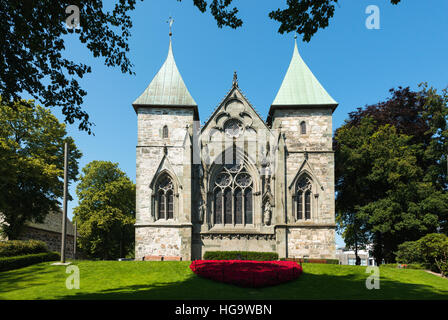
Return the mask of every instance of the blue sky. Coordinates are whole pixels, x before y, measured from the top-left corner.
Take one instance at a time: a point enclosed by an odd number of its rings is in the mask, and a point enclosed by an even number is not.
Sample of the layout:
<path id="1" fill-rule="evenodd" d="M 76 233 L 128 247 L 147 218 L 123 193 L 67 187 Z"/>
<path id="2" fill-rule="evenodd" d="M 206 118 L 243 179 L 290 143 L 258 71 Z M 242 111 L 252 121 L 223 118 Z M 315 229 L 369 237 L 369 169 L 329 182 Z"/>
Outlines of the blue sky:
<path id="1" fill-rule="evenodd" d="M 105 160 L 118 162 L 120 167 L 135 182 L 135 150 L 137 139 L 137 118 L 131 104 L 143 91 L 155 75 L 166 58 L 169 40 L 167 19 L 171 15 L 175 21 L 173 27 L 173 52 L 179 70 L 192 96 L 198 104 L 201 121 L 205 121 L 230 88 L 234 70 L 238 72 L 239 86 L 260 114 L 265 119 L 285 74 L 293 52 L 294 33 L 280 35 L 277 31 L 280 24 L 268 18 L 268 13 L 272 10 L 285 7 L 286 1 L 259 0 L 255 1 L 234 0 L 244 22 L 242 27 L 235 30 L 228 28 L 219 29 L 210 13 L 203 14 L 193 5 L 191 0 L 148 0 L 138 3 L 135 11 L 131 13 L 133 24 L 129 56 L 134 66 L 135 76 L 122 74 L 118 68 L 107 68 L 101 58 L 93 58 L 91 53 L 80 44 L 75 33 L 67 36 L 66 57 L 92 66 L 92 73 L 81 80 L 82 87 L 88 92 L 84 107 L 95 124 L 93 137 L 77 130 L 77 124 L 68 126 L 68 131 L 83 154 L 80 164 L 80 169 L 92 160 Z M 423 81 L 440 90 L 448 85 L 448 0 L 420 1 L 403 0 L 401 4 L 394 6 L 387 0 L 341 0 L 329 27 L 318 32 L 309 43 L 304 43 L 298 38 L 299 50 L 303 58 L 320 82 L 339 104 L 333 116 L 333 130 L 342 125 L 349 113 L 357 108 L 384 100 L 389 96 L 388 89 L 400 86 L 409 86 L 414 90 Z M 368 16 L 365 12 L 368 5 L 377 5 L 380 10 L 380 30 L 369 30 L 364 26 Z M 69 190 L 75 199 L 69 203 L 69 218 L 77 202 L 74 183 Z M 63 119 L 58 109 L 52 110 L 59 119 Z M 337 245 L 343 245 L 342 239 L 337 235 Z"/>

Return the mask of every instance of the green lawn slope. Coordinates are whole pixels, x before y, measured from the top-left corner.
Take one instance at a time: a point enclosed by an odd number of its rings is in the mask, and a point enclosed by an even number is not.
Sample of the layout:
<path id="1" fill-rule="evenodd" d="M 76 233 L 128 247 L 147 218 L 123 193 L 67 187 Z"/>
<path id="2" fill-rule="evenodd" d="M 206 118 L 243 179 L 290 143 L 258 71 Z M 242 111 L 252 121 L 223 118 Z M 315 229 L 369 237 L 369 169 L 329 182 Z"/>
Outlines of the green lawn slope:
<path id="1" fill-rule="evenodd" d="M 15 270 L 0 272 L 0 299 L 161 299 L 307 299 L 448 299 L 448 279 L 438 277 L 421 270 L 400 269 L 380 267 L 380 289 L 367 290 L 365 283 L 370 274 L 366 273 L 366 267 L 319 264 L 303 264 L 304 272 L 297 280 L 281 285 L 259 289 L 242 288 L 197 277 L 189 268 L 189 262 L 99 261 L 75 261 L 72 265 L 78 265 L 80 272 L 80 289 L 66 289 L 67 272 L 65 266 L 53 266 L 47 262 Z"/>

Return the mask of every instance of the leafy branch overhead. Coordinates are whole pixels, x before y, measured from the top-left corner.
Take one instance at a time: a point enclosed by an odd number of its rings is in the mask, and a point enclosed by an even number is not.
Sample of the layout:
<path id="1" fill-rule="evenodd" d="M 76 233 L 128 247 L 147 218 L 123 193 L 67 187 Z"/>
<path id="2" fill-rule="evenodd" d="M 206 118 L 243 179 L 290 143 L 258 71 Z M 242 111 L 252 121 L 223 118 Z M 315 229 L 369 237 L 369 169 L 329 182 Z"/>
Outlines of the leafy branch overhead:
<path id="1" fill-rule="evenodd" d="M 286 0 L 287 8 L 274 10 L 269 13 L 269 18 L 281 23 L 278 32 L 282 34 L 295 31 L 303 36 L 304 41 L 309 42 L 314 34 L 320 29 L 326 28 L 329 24 L 330 19 L 334 16 L 335 6 L 339 0 Z M 243 21 L 237 17 L 238 10 L 236 7 L 228 9 L 233 0 L 212 0 L 209 5 L 211 12 L 217 23 L 218 27 L 227 26 L 233 28 L 242 27 Z M 202 12 L 206 12 L 208 2 L 204 0 L 193 0 L 194 5 Z M 393 5 L 397 4 L 402 0 L 389 0 Z"/>
<path id="2" fill-rule="evenodd" d="M 102 0 L 54 0 L 48 1 L 24 0 L 22 1 L 0 1 L 0 54 L 4 58 L 0 60 L 0 93 L 3 103 L 12 107 L 21 100 L 22 95 L 27 94 L 40 102 L 44 107 L 60 107 L 65 117 L 65 121 L 71 124 L 76 120 L 80 121 L 79 128 L 90 133 L 92 124 L 89 119 L 89 115 L 81 106 L 87 92 L 80 87 L 79 80 L 87 73 L 91 73 L 91 67 L 65 58 L 62 54 L 70 54 L 65 44 L 65 37 L 71 31 L 66 28 L 65 21 L 68 16 L 65 11 L 69 5 L 76 5 L 80 10 L 80 23 L 82 27 L 76 31 L 78 38 L 92 53 L 94 57 L 103 57 L 107 66 L 120 67 L 122 72 L 132 74 L 132 65 L 126 54 L 129 50 L 128 41 L 132 22 L 128 12 L 134 9 L 136 0 L 120 0 L 111 12 L 104 11 Z"/>
<path id="3" fill-rule="evenodd" d="M 12 108 L 24 98 L 32 98 L 45 107 L 60 107 L 66 122 L 72 124 L 79 120 L 79 129 L 92 133 L 92 124 L 83 102 L 87 93 L 80 85 L 79 80 L 92 71 L 91 66 L 69 59 L 71 53 L 65 42 L 69 34 L 76 35 L 81 43 L 92 53 L 93 57 L 101 57 L 107 66 L 120 68 L 122 73 L 133 74 L 132 64 L 128 57 L 130 31 L 133 25 L 129 13 L 135 9 L 137 0 L 117 0 L 113 3 L 101 0 L 24 0 L 20 1 L 0 1 L 0 53 L 2 57 L 0 61 L 0 95 L 4 104 Z M 339 0 L 286 0 L 286 9 L 278 9 L 269 13 L 270 18 L 281 23 L 278 32 L 282 33 L 295 31 L 302 35 L 304 41 L 309 41 L 319 29 L 327 27 L 335 11 L 335 4 Z M 238 16 L 239 11 L 237 7 L 232 7 L 232 0 L 193 0 L 193 4 L 203 13 L 209 9 L 219 28 L 225 26 L 233 28 L 241 27 L 244 23 Z M 68 17 L 66 8 L 73 5 L 79 7 L 80 28 L 73 31 L 67 28 L 65 22 Z M 392 4 L 397 4 L 401 0 L 390 0 Z M 104 6 L 113 8 L 108 12 Z"/>

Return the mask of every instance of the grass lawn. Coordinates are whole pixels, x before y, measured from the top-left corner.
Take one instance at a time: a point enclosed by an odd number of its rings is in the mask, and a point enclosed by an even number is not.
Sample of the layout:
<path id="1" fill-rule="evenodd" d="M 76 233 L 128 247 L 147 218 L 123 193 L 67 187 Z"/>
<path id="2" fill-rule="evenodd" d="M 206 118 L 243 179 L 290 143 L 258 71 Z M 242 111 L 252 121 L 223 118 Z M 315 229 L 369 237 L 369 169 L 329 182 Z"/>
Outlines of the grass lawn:
<path id="1" fill-rule="evenodd" d="M 97 261 L 75 261 L 73 264 L 78 266 L 80 271 L 80 289 L 66 289 L 65 283 L 68 276 L 65 266 L 52 266 L 47 262 L 15 270 L 0 272 L 0 299 L 172 299 L 370 299 L 448 299 L 448 280 L 428 273 L 422 270 L 397 269 L 384 267 L 380 267 L 380 290 L 366 290 L 365 281 L 369 274 L 365 273 L 366 267 L 317 264 L 303 264 L 304 273 L 295 281 L 276 286 L 259 289 L 242 288 L 201 278 L 190 271 L 189 262 Z"/>

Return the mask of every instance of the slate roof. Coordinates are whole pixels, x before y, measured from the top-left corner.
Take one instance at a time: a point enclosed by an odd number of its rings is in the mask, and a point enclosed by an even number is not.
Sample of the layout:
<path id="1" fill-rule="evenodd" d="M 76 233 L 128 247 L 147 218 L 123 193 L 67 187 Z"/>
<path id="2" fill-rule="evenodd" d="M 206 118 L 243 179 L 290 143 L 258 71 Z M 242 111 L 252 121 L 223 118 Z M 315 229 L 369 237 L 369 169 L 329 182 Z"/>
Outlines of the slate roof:
<path id="1" fill-rule="evenodd" d="M 168 106 L 197 106 L 197 105 L 188 90 L 183 80 L 177 67 L 173 56 L 171 39 L 170 39 L 168 55 L 164 63 L 149 85 L 144 91 L 133 103 L 134 107 L 137 105 Z"/>
<path id="2" fill-rule="evenodd" d="M 332 105 L 337 106 L 337 102 L 329 95 L 317 79 L 303 60 L 299 53 L 297 45 L 297 41 L 295 41 L 295 45 L 293 55 L 289 66 L 280 88 L 271 106 L 276 106 L 323 105 Z"/>

